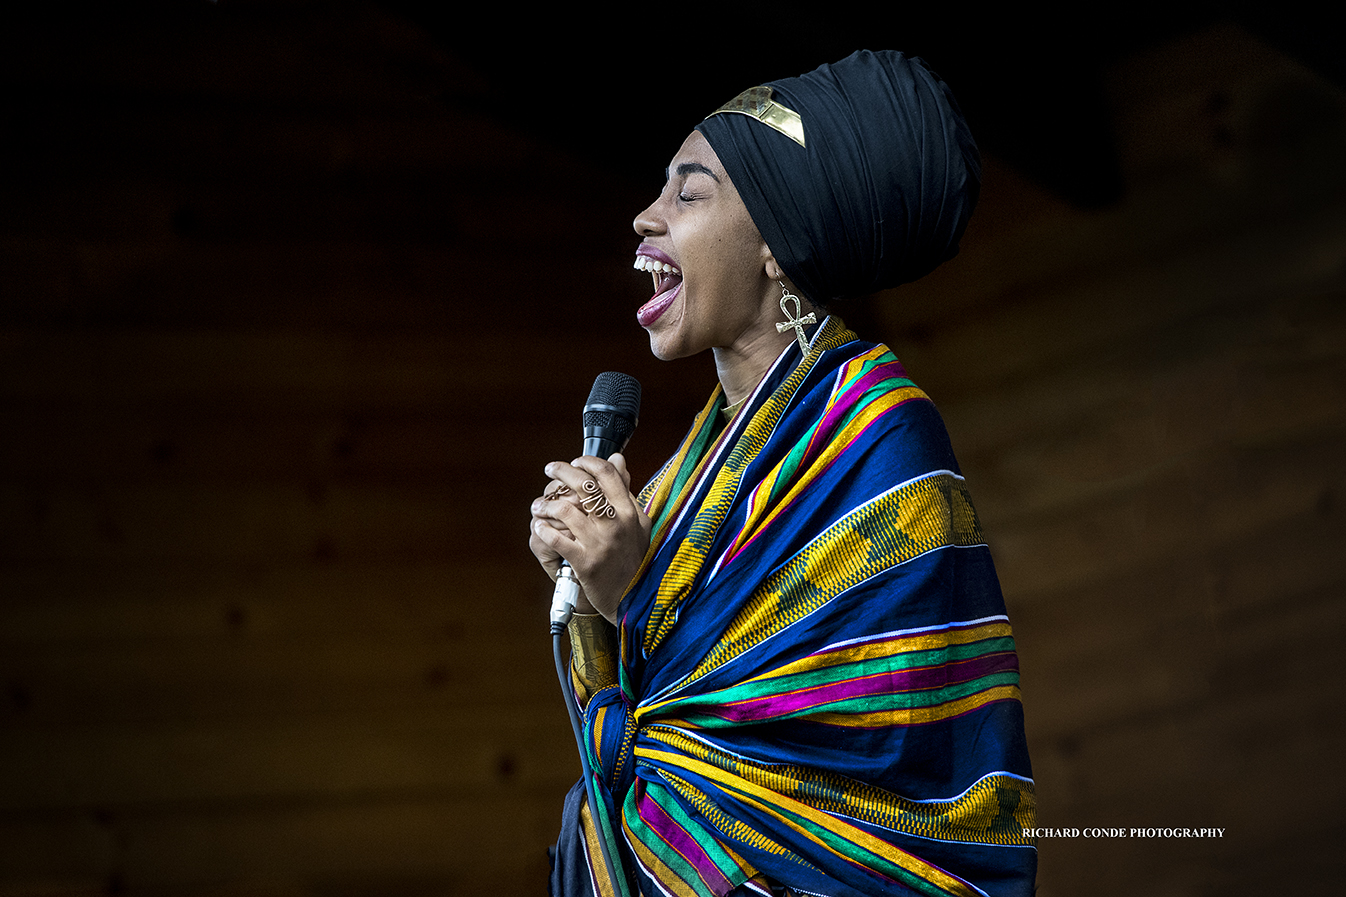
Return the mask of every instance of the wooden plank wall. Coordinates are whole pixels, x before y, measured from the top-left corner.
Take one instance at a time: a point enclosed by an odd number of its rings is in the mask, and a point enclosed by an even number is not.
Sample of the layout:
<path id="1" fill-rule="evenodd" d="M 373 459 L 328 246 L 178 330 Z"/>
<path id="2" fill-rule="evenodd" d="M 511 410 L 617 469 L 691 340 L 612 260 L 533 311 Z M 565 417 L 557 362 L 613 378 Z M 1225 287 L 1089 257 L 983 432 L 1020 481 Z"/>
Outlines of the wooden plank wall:
<path id="1" fill-rule="evenodd" d="M 481 112 L 481 85 L 415 28 L 360 5 L 252 4 L 215 14 L 203 3 L 138 18 L 114 10 L 90 27 L 55 21 L 10 56 L 18 171 L 6 178 L 0 323 L 0 894 L 541 893 L 562 797 L 579 769 L 551 663 L 543 579 L 526 548 L 527 502 L 543 487 L 542 463 L 580 448 L 579 408 L 597 371 L 654 366 L 633 323 L 619 337 L 602 304 L 645 285 L 630 269 L 632 198 L 612 184 L 574 202 L 567 159 L 522 139 Z"/>
<path id="2" fill-rule="evenodd" d="M 576 762 L 549 665 L 542 582 L 525 548 L 526 503 L 541 485 L 540 463 L 575 451 L 578 406 L 599 369 L 626 369 L 646 383 L 646 411 L 632 451 L 639 476 L 652 473 L 712 383 L 706 363 L 656 364 L 629 318 L 646 285 L 629 274 L 631 216 L 647 197 L 620 180 L 573 197 L 562 152 L 528 141 L 483 110 L 481 84 L 412 26 L 361 6 L 243 5 L 227 18 L 164 13 L 156 22 L 35 30 L 5 55 L 13 129 L 0 256 L 0 895 L 418 895 L 543 893 L 546 853 Z M 990 160 L 983 206 L 956 262 L 866 313 L 944 410 L 996 553 L 1019 640 L 1044 825 L 1225 828 L 1222 840 L 1052 838 L 1041 843 L 1043 895 L 1200 895 L 1336 881 L 1342 791 L 1330 771 L 1341 751 L 1342 463 L 1346 265 L 1346 105 L 1338 92 L 1237 30 L 1219 28 L 1131 60 L 1115 73 L 1116 109 L 1130 192 L 1119 206 L 1089 214 L 1068 208 Z"/>
<path id="3" fill-rule="evenodd" d="M 1341 786 L 1331 771 L 1346 747 L 1341 643 L 1346 621 L 1346 533 L 1342 510 L 1346 415 L 1346 96 L 1235 28 L 1216 28 L 1126 61 L 1110 82 L 1128 196 L 1117 207 L 1090 213 L 1065 208 L 996 166 L 961 258 L 881 309 L 903 356 L 944 412 L 996 556 L 1020 647 L 1027 719 L 1044 826 L 1124 828 L 1127 838 L 1067 837 L 1040 841 L 1041 895 L 1280 893 L 1329 889 L 1342 870 Z M 1218 840 L 1130 837 L 1132 828 L 1225 828 Z"/>

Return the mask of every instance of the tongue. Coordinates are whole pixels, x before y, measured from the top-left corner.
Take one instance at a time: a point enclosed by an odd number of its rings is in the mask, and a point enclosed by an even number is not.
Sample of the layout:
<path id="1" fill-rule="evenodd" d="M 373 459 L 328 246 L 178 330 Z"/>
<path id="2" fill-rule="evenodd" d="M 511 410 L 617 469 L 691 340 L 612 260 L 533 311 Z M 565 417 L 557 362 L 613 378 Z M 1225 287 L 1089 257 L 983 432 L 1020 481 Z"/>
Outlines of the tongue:
<path id="1" fill-rule="evenodd" d="M 658 320 L 678 296 L 683 282 L 681 278 L 672 279 L 671 287 L 656 295 L 637 310 L 637 319 L 642 327 L 646 327 Z"/>

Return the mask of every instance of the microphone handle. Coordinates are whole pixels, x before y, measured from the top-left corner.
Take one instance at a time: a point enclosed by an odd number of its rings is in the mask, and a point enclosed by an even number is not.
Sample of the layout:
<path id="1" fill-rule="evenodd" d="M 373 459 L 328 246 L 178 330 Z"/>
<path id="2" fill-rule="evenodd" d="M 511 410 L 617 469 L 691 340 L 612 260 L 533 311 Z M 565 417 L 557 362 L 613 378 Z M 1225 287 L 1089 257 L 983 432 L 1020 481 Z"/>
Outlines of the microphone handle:
<path id="1" fill-rule="evenodd" d="M 550 617 L 552 628 L 564 628 L 573 614 L 578 597 L 579 584 L 569 563 L 563 560 L 558 575 L 553 595 Z M 617 439 L 609 427 L 586 427 L 584 435 L 583 455 L 606 459 L 624 448 L 624 444 Z"/>
<path id="2" fill-rule="evenodd" d="M 587 456 L 591 456 L 606 459 L 623 448 L 622 444 L 611 437 L 605 429 L 596 433 L 591 433 L 586 430 L 582 454 Z"/>

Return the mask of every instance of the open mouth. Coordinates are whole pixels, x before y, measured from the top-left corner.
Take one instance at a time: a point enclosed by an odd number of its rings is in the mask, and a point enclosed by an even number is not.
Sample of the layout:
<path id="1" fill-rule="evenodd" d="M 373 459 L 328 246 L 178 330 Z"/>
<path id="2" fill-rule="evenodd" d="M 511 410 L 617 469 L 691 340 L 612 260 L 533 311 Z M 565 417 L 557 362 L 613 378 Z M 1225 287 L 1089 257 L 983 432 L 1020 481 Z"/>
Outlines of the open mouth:
<path id="1" fill-rule="evenodd" d="M 635 260 L 634 268 L 652 274 L 654 294 L 652 298 L 637 311 L 637 319 L 642 326 L 648 326 L 658 319 L 676 299 L 683 281 L 682 274 L 678 268 L 670 263 L 641 253 Z"/>

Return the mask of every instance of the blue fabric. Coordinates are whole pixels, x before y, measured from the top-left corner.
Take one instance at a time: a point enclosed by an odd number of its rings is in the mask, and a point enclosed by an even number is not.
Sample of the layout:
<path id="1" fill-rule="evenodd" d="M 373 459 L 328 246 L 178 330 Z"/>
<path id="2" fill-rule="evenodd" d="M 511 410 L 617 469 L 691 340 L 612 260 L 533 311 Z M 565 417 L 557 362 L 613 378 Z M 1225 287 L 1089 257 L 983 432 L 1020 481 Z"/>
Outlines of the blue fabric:
<path id="1" fill-rule="evenodd" d="M 677 455 L 642 493 L 656 527 L 644 568 L 620 606 L 621 685 L 596 694 L 586 706 L 586 735 L 602 778 L 606 814 L 621 821 L 622 863 L 643 894 L 723 895 L 765 890 L 772 882 L 831 897 L 883 894 L 1030 895 L 1035 875 L 1034 802 L 1013 642 L 994 568 L 938 412 L 884 347 L 858 340 L 834 317 L 819 327 L 806 358 L 792 344 L 725 432 L 713 436 L 723 399 L 713 395 Z M 568 897 L 587 873 L 552 885 Z M 569 871 L 586 862 L 570 836 Z"/>

